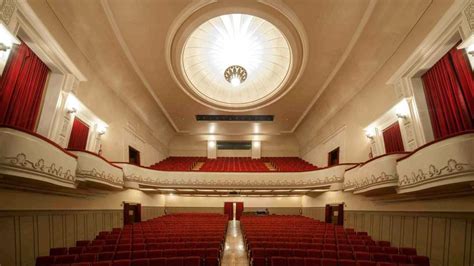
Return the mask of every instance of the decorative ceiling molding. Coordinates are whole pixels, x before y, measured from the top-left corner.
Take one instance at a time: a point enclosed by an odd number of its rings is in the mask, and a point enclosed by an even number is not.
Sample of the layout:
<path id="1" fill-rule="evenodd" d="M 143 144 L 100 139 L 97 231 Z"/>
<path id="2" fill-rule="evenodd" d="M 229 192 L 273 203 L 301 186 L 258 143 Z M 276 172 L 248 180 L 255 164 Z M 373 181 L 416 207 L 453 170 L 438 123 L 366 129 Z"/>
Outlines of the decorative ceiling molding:
<path id="1" fill-rule="evenodd" d="M 290 132 L 293 133 L 300 124 L 311 110 L 316 102 L 322 94 L 328 87 L 331 82 L 338 72 L 346 60 L 361 35 L 361 34 L 373 12 L 376 4 L 378 0 L 370 0 L 367 8 L 360 22 L 349 43 L 344 52 L 335 66 L 333 70 L 329 75 L 322 87 L 318 91 L 311 102 L 303 113 L 293 127 Z"/>
<path id="2" fill-rule="evenodd" d="M 197 102 L 207 107 L 217 110 L 229 112 L 243 112 L 256 110 L 269 105 L 277 101 L 293 88 L 305 68 L 307 51 L 308 48 L 306 34 L 302 25 L 294 14 L 292 16 L 292 10 L 282 3 L 278 5 L 270 4 L 265 1 L 259 1 L 256 6 L 253 1 L 247 1 L 240 3 L 230 5 L 223 1 L 199 1 L 190 5 L 182 12 L 178 15 L 176 20 L 172 24 L 168 32 L 166 42 L 166 62 L 172 77 L 181 90 Z M 259 17 L 275 25 L 283 34 L 287 39 L 289 45 L 292 52 L 292 61 L 285 82 L 282 86 L 282 90 L 275 90 L 269 96 L 262 99 L 247 106 L 227 106 L 219 105 L 205 98 L 198 94 L 187 84 L 185 74 L 181 62 L 182 50 L 189 35 L 202 23 L 209 19 L 222 15 L 231 13 L 240 13 Z"/>
<path id="3" fill-rule="evenodd" d="M 111 27 L 114 33 L 116 38 L 120 45 L 124 53 L 138 76 L 146 88 L 160 108 L 163 113 L 171 125 L 172 125 L 176 132 L 180 132 L 178 128 L 167 111 L 166 110 L 161 102 L 158 97 L 153 90 L 151 86 L 145 77 L 145 76 L 139 67 L 130 51 L 130 50 L 123 37 L 115 20 L 113 13 L 107 0 L 99 0 L 102 6 Z"/>

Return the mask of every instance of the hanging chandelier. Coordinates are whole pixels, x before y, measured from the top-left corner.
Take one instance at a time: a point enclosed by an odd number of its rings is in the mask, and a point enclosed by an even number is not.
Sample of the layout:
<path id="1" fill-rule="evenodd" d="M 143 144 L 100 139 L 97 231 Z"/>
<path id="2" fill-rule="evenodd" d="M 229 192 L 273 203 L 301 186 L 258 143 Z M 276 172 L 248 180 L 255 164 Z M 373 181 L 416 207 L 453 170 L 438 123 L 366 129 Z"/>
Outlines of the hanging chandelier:
<path id="1" fill-rule="evenodd" d="M 225 70 L 224 74 L 224 78 L 231 84 L 235 87 L 240 85 L 242 83 L 247 79 L 247 71 L 242 67 L 238 65 L 232 65 Z"/>

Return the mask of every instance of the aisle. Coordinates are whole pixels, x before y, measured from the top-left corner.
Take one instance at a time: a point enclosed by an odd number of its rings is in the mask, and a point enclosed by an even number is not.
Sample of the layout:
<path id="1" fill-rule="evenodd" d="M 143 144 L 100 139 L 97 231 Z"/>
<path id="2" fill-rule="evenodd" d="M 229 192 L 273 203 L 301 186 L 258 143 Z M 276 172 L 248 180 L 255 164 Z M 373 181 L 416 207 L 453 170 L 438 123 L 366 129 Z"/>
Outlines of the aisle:
<path id="1" fill-rule="evenodd" d="M 222 258 L 221 266 L 248 266 L 249 262 L 247 258 L 247 252 L 245 248 L 239 221 L 229 221 L 226 238 L 225 246 Z"/>

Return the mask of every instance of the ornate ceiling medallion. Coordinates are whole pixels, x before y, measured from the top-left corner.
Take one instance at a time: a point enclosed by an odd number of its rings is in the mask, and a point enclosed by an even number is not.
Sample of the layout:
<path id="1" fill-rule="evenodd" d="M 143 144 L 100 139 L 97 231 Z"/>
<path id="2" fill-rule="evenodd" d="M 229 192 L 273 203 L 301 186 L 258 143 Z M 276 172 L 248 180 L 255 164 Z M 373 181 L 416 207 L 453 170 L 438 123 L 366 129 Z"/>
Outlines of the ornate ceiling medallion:
<path id="1" fill-rule="evenodd" d="M 233 112 L 251 111 L 264 107 L 276 101 L 284 95 L 295 85 L 304 69 L 306 62 L 304 55 L 307 50 L 307 38 L 301 23 L 288 7 L 261 0 L 256 2 L 248 0 L 233 4 L 231 10 L 225 1 L 209 1 L 204 4 L 193 6 L 185 12 L 173 23 L 167 38 L 166 45 L 167 63 L 173 78 L 182 90 L 199 103 L 217 110 Z"/>
<path id="2" fill-rule="evenodd" d="M 234 65 L 227 68 L 224 73 L 224 78 L 235 87 L 236 87 L 243 83 L 247 78 L 247 71 L 242 67 L 238 65 Z"/>

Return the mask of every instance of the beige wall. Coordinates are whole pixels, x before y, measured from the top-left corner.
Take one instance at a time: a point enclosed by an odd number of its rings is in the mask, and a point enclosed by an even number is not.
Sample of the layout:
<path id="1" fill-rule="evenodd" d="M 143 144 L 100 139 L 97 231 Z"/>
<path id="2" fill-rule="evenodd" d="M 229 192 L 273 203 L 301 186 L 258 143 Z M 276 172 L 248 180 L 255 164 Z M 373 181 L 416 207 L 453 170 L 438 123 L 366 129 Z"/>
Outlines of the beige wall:
<path id="1" fill-rule="evenodd" d="M 286 207 L 301 208 L 301 197 L 232 197 L 193 197 L 173 195 L 166 195 L 166 208 L 175 207 L 194 207 L 198 208 L 202 207 L 213 208 L 223 208 L 225 202 L 244 202 L 244 208 L 253 207 L 265 208 L 276 207 L 274 208 L 282 207 Z"/>
<path id="2" fill-rule="evenodd" d="M 64 196 L 52 194 L 28 192 L 12 190 L 0 189 L 0 210 L 85 210 L 83 209 L 92 210 L 118 210 L 122 209 L 122 201 L 140 203 L 144 206 L 165 206 L 164 196 L 157 194 L 148 194 L 138 190 L 130 189 L 115 192 L 99 191 L 94 191 L 92 195 L 88 196 L 86 191 L 78 190 L 81 194 L 74 196 Z"/>
<path id="3" fill-rule="evenodd" d="M 340 151 L 346 155 L 342 162 L 360 162 L 369 159 L 369 142 L 365 136 L 364 128 L 377 119 L 401 100 L 396 95 L 394 87 L 386 84 L 388 80 L 407 59 L 414 50 L 423 40 L 453 1 L 433 1 L 426 11 L 409 33 L 398 46 L 393 54 L 380 55 L 362 69 L 358 63 L 350 64 L 353 55 L 364 59 L 364 53 L 356 54 L 357 48 L 353 51 L 332 82 L 318 100 L 295 132 L 301 149 L 301 156 L 313 163 L 318 164 L 322 158 L 327 158 L 327 150 L 320 148 L 328 138 L 345 126 L 344 150 Z M 354 96 L 344 91 L 348 86 L 360 88 Z M 366 79 L 362 82 L 354 83 L 357 76 L 365 75 Z M 367 69 L 374 69 L 368 73 Z M 367 27 L 370 27 L 370 20 Z"/>
<path id="4" fill-rule="evenodd" d="M 287 136 L 263 136 L 261 142 L 261 157 L 282 156 L 299 156 L 299 146 L 296 139 L 292 134 Z M 169 142 L 169 152 L 170 156 L 207 156 L 207 140 L 201 136 L 189 136 L 177 135 Z M 218 156 L 227 157 L 251 157 L 251 151 L 236 151 L 226 150 L 224 151 L 218 151 Z M 230 137 L 216 136 L 217 139 L 234 140 L 242 140 L 242 137 L 236 137 L 233 139 Z M 245 140 L 252 140 L 250 139 L 244 139 Z"/>
<path id="5" fill-rule="evenodd" d="M 132 145 L 140 150 L 142 160 L 144 165 L 149 165 L 168 156 L 168 143 L 174 134 L 174 130 L 160 109 L 156 104 L 145 106 L 155 106 L 146 110 L 143 106 L 133 104 L 131 99 L 123 99 L 116 92 L 122 90 L 133 90 L 137 93 L 137 98 L 142 97 L 150 101 L 154 101 L 137 77 L 133 75 L 134 71 L 131 67 L 125 64 L 126 60 L 119 47 L 91 47 L 86 51 L 81 50 L 75 43 L 76 32 L 67 32 L 46 1 L 28 1 L 37 14 L 64 51 L 78 68 L 87 78 L 87 82 L 82 82 L 74 90 L 78 99 L 109 126 L 106 134 L 102 136 L 103 156 L 112 161 L 128 161 L 128 145 Z M 119 72 L 111 73 L 106 80 L 102 79 L 98 67 L 103 64 L 108 65 L 111 72 L 116 65 L 123 65 Z M 109 55 L 114 58 L 114 62 L 99 62 L 94 53 L 104 53 L 104 48 Z M 106 33 L 96 29 L 95 34 L 109 34 L 113 39 L 110 27 Z M 132 135 L 127 132 L 125 128 L 131 129 Z"/>

